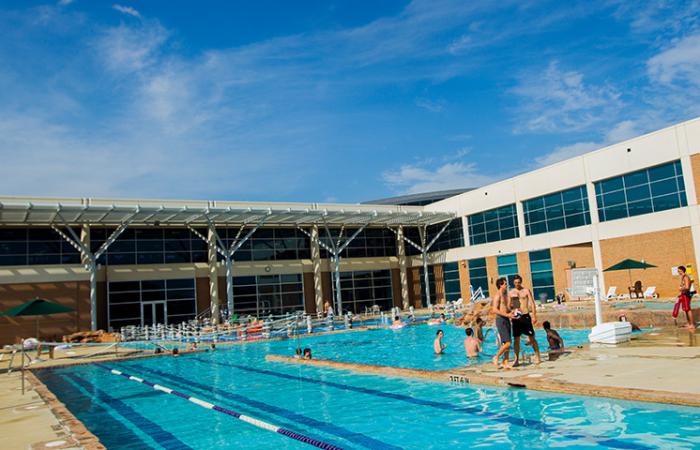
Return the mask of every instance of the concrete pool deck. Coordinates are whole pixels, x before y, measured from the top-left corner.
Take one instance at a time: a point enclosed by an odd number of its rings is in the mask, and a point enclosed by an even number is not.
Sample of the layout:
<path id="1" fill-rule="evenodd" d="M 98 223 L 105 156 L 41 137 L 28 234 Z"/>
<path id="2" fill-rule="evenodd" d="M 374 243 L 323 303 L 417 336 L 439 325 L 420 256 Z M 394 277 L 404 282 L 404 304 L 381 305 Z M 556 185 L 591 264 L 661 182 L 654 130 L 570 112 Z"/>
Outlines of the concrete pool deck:
<path id="1" fill-rule="evenodd" d="M 326 360 L 303 360 L 277 355 L 267 355 L 267 361 L 308 365 L 382 375 L 437 380 L 457 383 L 531 389 L 540 391 L 582 395 L 700 407 L 700 378 L 694 375 L 700 373 L 700 338 L 686 330 L 674 329 L 652 332 L 641 335 L 631 343 L 613 347 L 584 346 L 560 357 L 555 361 L 545 361 L 538 366 L 531 364 L 508 370 L 498 370 L 490 363 L 447 370 L 436 371 L 351 363 Z"/>

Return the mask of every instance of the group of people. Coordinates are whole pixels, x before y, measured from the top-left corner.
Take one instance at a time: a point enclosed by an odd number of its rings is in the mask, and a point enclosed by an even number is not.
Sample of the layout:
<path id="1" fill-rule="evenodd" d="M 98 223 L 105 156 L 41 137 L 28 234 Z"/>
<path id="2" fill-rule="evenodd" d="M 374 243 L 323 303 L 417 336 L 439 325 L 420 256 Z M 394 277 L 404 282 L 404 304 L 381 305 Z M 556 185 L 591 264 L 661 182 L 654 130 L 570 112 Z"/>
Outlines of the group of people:
<path id="1" fill-rule="evenodd" d="M 297 347 L 295 351 L 295 355 L 294 358 L 297 359 L 303 359 L 308 360 L 312 359 L 312 355 L 311 350 L 310 348 L 304 348 L 302 352 L 301 347 Z"/>
<path id="2" fill-rule="evenodd" d="M 528 342 L 535 354 L 535 363 L 539 364 L 541 360 L 539 346 L 535 338 L 534 327 L 537 323 L 537 314 L 536 307 L 531 290 L 523 286 L 521 276 L 516 274 L 513 278 L 513 288 L 508 292 L 508 282 L 506 278 L 499 278 L 496 282 L 497 292 L 492 303 L 492 311 L 496 317 L 496 327 L 500 343 L 500 347 L 493 359 L 494 365 L 499 368 L 509 368 L 519 365 L 521 336 L 527 336 Z M 552 329 L 548 321 L 542 324 L 547 334 L 547 338 L 551 352 L 561 352 L 564 348 L 563 340 L 556 331 Z M 514 351 L 514 363 L 510 365 L 509 356 L 511 345 Z"/>

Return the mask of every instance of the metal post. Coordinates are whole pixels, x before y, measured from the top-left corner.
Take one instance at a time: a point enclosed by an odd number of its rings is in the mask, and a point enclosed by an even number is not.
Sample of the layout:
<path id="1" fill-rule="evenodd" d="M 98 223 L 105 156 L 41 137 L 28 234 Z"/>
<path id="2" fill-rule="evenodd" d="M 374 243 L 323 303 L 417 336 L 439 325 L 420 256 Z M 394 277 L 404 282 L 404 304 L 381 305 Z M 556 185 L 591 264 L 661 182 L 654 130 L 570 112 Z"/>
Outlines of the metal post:
<path id="1" fill-rule="evenodd" d="M 427 253 L 422 251 L 422 256 L 424 275 L 425 291 L 426 295 L 427 307 L 431 308 L 431 301 L 429 287 L 429 281 L 428 266 Z"/>
<path id="2" fill-rule="evenodd" d="M 226 279 L 227 299 L 228 319 L 230 320 L 233 314 L 233 308 L 234 304 L 233 299 L 233 260 L 231 256 L 227 255 L 225 259 L 226 273 Z"/>
<path id="3" fill-rule="evenodd" d="M 341 256 L 337 255 L 333 257 L 334 267 L 335 280 L 336 300 L 336 314 L 342 314 L 342 299 L 340 287 L 340 257 Z"/>
<path id="4" fill-rule="evenodd" d="M 91 257 L 88 266 L 89 273 L 90 293 L 90 300 L 91 310 L 90 314 L 91 320 L 91 330 L 96 332 L 97 328 L 97 267 L 96 260 Z"/>
<path id="5" fill-rule="evenodd" d="M 593 282 L 595 305 L 595 309 L 596 325 L 601 325 L 603 322 L 602 312 L 601 299 L 600 282 L 598 274 L 596 273 L 593 278 Z"/>

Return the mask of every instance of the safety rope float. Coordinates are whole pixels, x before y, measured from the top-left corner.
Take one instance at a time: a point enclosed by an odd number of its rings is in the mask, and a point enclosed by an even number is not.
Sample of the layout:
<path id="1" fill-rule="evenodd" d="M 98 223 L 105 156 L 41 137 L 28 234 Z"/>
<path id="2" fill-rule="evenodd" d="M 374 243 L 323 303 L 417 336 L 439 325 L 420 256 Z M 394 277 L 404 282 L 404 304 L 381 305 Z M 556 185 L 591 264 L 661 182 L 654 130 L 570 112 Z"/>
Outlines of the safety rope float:
<path id="1" fill-rule="evenodd" d="M 301 442 L 326 450 L 342 450 L 342 448 L 316 439 L 269 423 L 205 401 L 188 395 L 161 385 L 156 384 L 146 380 L 109 367 L 99 363 L 94 363 L 94 365 L 110 372 L 115 375 L 119 375 L 142 384 L 149 386 L 153 389 L 185 399 L 201 407 L 223 413 L 254 426 L 283 435 Z"/>

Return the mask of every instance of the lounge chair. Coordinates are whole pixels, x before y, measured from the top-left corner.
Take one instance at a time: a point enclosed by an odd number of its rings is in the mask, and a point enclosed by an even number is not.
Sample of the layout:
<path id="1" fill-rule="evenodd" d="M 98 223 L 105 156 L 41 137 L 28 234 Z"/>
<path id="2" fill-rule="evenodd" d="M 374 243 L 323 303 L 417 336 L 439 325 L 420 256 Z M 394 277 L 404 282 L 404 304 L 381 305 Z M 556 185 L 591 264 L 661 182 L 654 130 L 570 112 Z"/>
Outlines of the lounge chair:
<path id="1" fill-rule="evenodd" d="M 648 287 L 647 287 L 643 294 L 643 298 L 658 298 L 659 296 L 656 292 L 656 287 L 654 286 L 650 286 Z"/>
<path id="2" fill-rule="evenodd" d="M 616 293 L 617 287 L 615 286 L 610 286 L 607 293 L 606 298 L 606 299 L 610 300 L 611 299 L 618 299 L 623 297 L 621 296 Z"/>

